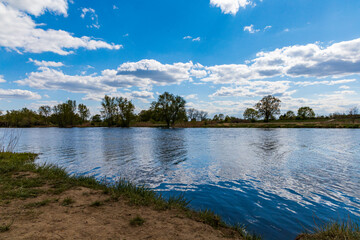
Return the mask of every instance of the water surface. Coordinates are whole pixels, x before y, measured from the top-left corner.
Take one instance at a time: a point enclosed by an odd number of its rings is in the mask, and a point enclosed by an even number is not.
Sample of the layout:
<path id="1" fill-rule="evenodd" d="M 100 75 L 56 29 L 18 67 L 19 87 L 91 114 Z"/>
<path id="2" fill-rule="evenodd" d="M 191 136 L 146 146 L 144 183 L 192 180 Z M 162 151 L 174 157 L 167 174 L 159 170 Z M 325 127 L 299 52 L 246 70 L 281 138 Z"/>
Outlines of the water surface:
<path id="1" fill-rule="evenodd" d="M 292 239 L 306 227 L 313 226 L 314 221 L 326 221 L 330 219 L 360 218 L 360 131 L 356 129 L 171 129 L 137 128 L 124 129 L 116 128 L 77 128 L 69 129 L 49 128 L 41 129 L 21 129 L 22 135 L 16 150 L 40 153 L 37 163 L 52 163 L 66 168 L 69 173 L 94 175 L 99 179 L 106 178 L 111 181 L 121 177 L 139 184 L 145 184 L 165 195 L 183 193 L 191 202 L 192 207 L 198 209 L 212 209 L 230 223 L 241 223 L 247 225 L 249 230 L 258 232 L 266 239 Z"/>

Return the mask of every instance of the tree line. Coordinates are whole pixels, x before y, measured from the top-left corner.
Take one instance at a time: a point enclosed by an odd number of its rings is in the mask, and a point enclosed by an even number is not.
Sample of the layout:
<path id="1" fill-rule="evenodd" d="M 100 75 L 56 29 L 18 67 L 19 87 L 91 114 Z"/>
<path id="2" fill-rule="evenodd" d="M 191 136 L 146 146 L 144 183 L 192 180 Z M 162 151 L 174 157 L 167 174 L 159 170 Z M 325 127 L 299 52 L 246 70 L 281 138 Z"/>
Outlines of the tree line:
<path id="1" fill-rule="evenodd" d="M 143 110 L 135 115 L 135 106 L 132 101 L 122 97 L 113 97 L 105 95 L 101 102 L 101 113 L 91 116 L 89 108 L 83 104 L 77 104 L 75 100 L 70 100 L 52 107 L 45 105 L 39 107 L 38 111 L 31 110 L 27 108 L 16 110 L 7 111 L 3 114 L 0 110 L 0 127 L 25 127 L 48 126 L 68 127 L 77 126 L 94 126 L 117 127 L 129 127 L 131 123 L 138 122 L 163 123 L 168 127 L 172 126 L 177 122 L 189 122 L 232 123 L 264 121 L 267 122 L 277 119 L 278 114 L 280 120 L 302 120 L 315 118 L 315 113 L 312 108 L 305 106 L 299 108 L 296 115 L 293 111 L 288 111 L 284 114 L 280 116 L 280 107 L 281 101 L 277 97 L 270 95 L 264 97 L 252 108 L 247 108 L 244 112 L 242 119 L 222 114 L 216 114 L 212 119 L 208 117 L 208 113 L 203 111 L 192 108 L 186 108 L 186 101 L 180 96 L 166 92 L 158 96 L 157 101 L 152 102 L 149 109 Z M 334 114 L 331 116 L 336 116 L 349 117 L 354 119 L 359 117 L 359 110 L 355 107 L 350 110 L 348 114 Z"/>

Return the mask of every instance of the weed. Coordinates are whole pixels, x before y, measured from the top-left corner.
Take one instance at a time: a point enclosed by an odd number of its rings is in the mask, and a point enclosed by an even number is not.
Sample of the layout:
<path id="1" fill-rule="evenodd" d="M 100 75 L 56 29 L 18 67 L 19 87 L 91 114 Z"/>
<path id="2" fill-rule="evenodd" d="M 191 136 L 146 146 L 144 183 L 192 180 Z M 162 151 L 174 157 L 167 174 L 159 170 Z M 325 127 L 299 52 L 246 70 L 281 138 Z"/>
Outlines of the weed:
<path id="1" fill-rule="evenodd" d="M 48 205 L 51 201 L 48 199 L 38 202 L 30 203 L 25 205 L 25 208 L 37 208 L 39 207 Z"/>
<path id="2" fill-rule="evenodd" d="M 136 217 L 130 220 L 130 225 L 133 226 L 140 226 L 144 224 L 145 223 L 145 219 L 141 218 L 143 217 L 137 216 Z"/>
<path id="3" fill-rule="evenodd" d="M 98 200 L 93 202 L 89 205 L 92 207 L 98 207 L 103 205 L 104 203 L 100 201 L 98 201 Z"/>
<path id="4" fill-rule="evenodd" d="M 76 202 L 72 199 L 73 198 L 67 197 L 62 201 L 62 206 L 68 206 Z"/>

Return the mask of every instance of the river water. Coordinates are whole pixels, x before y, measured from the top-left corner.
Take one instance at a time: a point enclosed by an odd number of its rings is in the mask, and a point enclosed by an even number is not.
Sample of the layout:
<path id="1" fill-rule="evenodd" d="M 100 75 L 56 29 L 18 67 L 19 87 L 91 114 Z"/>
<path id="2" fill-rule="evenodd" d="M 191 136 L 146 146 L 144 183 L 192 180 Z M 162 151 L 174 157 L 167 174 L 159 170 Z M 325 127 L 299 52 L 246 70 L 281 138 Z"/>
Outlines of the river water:
<path id="1" fill-rule="evenodd" d="M 194 209 L 210 209 L 221 215 L 226 222 L 246 224 L 248 230 L 261 234 L 264 239 L 292 239 L 305 228 L 313 227 L 315 222 L 352 218 L 356 220 L 360 219 L 360 130 L 356 129 L 203 129 L 113 128 L 74 128 L 70 129 L 47 128 L 15 129 L 22 135 L 15 151 L 24 151 L 40 153 L 37 163 L 52 163 L 66 168 L 69 173 L 92 175 L 99 179 L 115 180 L 121 177 L 138 184 L 145 184 L 166 196 L 183 193 Z"/>

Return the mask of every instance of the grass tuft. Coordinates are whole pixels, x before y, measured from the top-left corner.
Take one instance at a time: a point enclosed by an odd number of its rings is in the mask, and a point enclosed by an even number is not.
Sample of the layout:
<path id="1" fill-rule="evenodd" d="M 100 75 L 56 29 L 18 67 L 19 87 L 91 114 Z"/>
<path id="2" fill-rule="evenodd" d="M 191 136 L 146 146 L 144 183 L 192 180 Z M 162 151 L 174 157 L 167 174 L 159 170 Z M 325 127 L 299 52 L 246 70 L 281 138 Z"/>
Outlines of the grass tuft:
<path id="1" fill-rule="evenodd" d="M 145 223 L 145 219 L 141 218 L 143 217 L 137 216 L 136 217 L 130 220 L 130 225 L 133 226 L 140 226 L 144 224 Z"/>
<path id="2" fill-rule="evenodd" d="M 10 224 L 6 224 L 0 225 L 0 233 L 2 233 L 10 230 L 10 228 L 12 224 L 11 222 Z"/>
<path id="3" fill-rule="evenodd" d="M 104 203 L 100 201 L 98 201 L 98 200 L 93 202 L 89 205 L 92 207 L 98 207 L 103 205 Z"/>
<path id="4" fill-rule="evenodd" d="M 328 240 L 332 239 L 341 240 L 360 240 L 360 228 L 359 224 L 353 221 L 350 218 L 346 221 L 332 221 L 327 223 L 323 223 L 319 224 L 315 223 L 315 227 L 311 230 L 307 230 L 303 233 L 297 236 L 296 240 L 310 240 L 314 239 L 319 240 Z"/>
<path id="5" fill-rule="evenodd" d="M 30 203 L 25 205 L 25 208 L 37 208 L 39 207 L 48 205 L 51 201 L 48 199 L 38 202 Z"/>
<path id="6" fill-rule="evenodd" d="M 67 197 L 62 201 L 62 206 L 68 206 L 76 202 L 74 201 L 76 200 L 71 199 L 73 198 Z"/>

